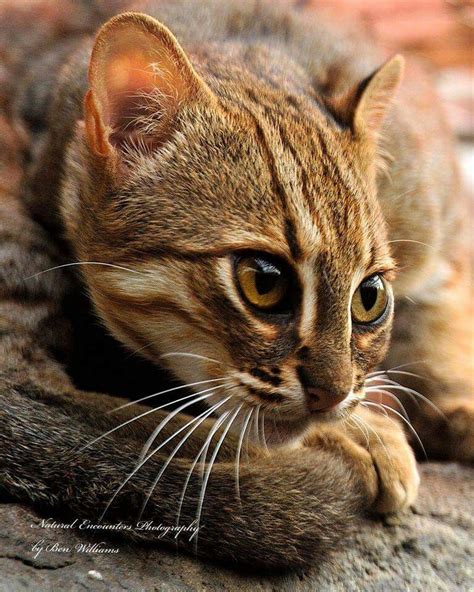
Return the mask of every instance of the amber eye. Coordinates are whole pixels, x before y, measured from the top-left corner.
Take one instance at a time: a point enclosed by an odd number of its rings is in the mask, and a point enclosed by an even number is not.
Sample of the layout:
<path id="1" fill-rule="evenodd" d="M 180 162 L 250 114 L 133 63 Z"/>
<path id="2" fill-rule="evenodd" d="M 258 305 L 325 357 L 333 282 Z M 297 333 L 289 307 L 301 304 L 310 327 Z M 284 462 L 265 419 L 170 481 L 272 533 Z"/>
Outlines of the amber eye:
<path id="1" fill-rule="evenodd" d="M 263 311 L 271 313 L 278 313 L 285 312 L 287 308 L 288 298 L 288 273 L 284 265 L 265 256 L 256 255 L 254 256 L 246 256 L 238 258 L 236 262 L 236 277 L 241 292 L 246 300 L 253 306 Z"/>
<path id="2" fill-rule="evenodd" d="M 353 297 L 351 307 L 351 312 L 354 322 L 361 324 L 368 324 L 373 323 L 379 319 L 383 314 L 387 307 L 389 299 L 388 293 L 383 279 L 378 275 L 373 275 L 362 282 L 359 286 Z"/>

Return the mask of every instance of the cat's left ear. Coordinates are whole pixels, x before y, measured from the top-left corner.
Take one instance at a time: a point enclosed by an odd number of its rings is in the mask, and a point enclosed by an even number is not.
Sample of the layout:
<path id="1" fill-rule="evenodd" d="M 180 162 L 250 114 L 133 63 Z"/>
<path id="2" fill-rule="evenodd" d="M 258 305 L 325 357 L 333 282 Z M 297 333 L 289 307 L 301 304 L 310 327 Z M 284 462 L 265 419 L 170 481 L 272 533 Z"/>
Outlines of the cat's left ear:
<path id="1" fill-rule="evenodd" d="M 84 101 L 84 116 L 87 142 L 93 153 L 100 157 L 119 156 L 131 143 L 138 147 L 152 148 L 163 143 L 172 131 L 177 114 L 183 106 L 211 98 L 211 92 L 196 72 L 173 34 L 163 25 L 151 17 L 140 13 L 123 13 L 107 22 L 100 30 L 96 38 L 89 66 L 89 89 Z"/>
<path id="2" fill-rule="evenodd" d="M 336 109 L 350 126 L 356 136 L 363 136 L 376 137 L 381 128 L 387 111 L 394 98 L 403 76 L 404 66 L 404 58 L 400 55 L 396 55 L 362 81 L 347 95 L 336 101 Z"/>

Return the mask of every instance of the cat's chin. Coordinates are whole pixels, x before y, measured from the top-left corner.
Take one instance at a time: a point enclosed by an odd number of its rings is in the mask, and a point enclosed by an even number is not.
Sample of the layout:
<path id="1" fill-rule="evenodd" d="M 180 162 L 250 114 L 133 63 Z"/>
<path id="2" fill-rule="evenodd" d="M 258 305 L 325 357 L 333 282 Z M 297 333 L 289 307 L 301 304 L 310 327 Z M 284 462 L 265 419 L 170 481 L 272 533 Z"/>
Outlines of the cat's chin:
<path id="1" fill-rule="evenodd" d="M 344 403 L 336 405 L 330 409 L 316 412 L 308 412 L 305 416 L 296 418 L 279 416 L 278 418 L 266 417 L 264 427 L 265 441 L 268 446 L 285 446 L 298 445 L 302 438 L 310 427 L 320 424 L 336 423 L 348 417 L 357 403 L 357 401 L 350 405 Z"/>

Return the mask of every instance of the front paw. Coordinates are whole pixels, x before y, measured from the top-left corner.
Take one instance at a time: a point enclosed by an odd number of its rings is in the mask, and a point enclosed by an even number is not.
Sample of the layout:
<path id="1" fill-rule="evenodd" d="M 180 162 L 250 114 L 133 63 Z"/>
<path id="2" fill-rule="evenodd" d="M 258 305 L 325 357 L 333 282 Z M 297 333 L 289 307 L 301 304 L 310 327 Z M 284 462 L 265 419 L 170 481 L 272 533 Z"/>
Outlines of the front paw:
<path id="1" fill-rule="evenodd" d="M 395 447 L 390 445 L 375 445 L 370 452 L 378 474 L 379 491 L 373 507 L 376 512 L 384 514 L 396 512 L 404 510 L 414 503 L 417 496 L 420 480 L 415 458 L 412 450 L 406 440 Z"/>
<path id="2" fill-rule="evenodd" d="M 378 476 L 378 494 L 372 506 L 373 510 L 379 513 L 391 513 L 401 511 L 409 507 L 415 501 L 418 491 L 420 480 L 414 453 L 407 440 L 403 429 L 396 421 L 372 412 L 357 413 L 361 429 L 352 431 L 353 436 L 368 450 Z"/>

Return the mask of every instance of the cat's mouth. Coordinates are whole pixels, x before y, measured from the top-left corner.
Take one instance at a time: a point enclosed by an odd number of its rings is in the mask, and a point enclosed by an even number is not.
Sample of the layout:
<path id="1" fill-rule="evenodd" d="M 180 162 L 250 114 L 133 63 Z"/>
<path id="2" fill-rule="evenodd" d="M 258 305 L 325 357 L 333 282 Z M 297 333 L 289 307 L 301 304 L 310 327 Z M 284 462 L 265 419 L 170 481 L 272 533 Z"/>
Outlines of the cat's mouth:
<path id="1" fill-rule="evenodd" d="M 344 400 L 335 402 L 317 410 L 310 410 L 304 403 L 296 406 L 292 409 L 284 405 L 267 407 L 247 401 L 249 410 L 254 428 L 248 430 L 250 440 L 257 444 L 270 446 L 289 445 L 293 441 L 297 442 L 312 425 L 334 423 L 348 419 L 353 411 L 364 397 L 363 393 L 356 394 L 351 391 Z M 239 422 L 235 422 L 238 429 Z"/>

